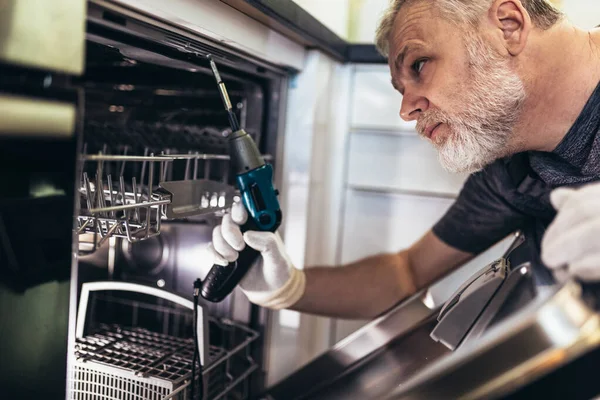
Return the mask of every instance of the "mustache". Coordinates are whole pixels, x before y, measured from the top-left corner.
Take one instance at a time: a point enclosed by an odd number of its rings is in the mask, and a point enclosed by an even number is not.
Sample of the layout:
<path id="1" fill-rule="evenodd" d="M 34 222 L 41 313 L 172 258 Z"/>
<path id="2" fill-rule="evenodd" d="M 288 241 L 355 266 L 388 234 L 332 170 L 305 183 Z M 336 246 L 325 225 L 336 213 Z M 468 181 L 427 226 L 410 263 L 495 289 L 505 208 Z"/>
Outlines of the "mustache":
<path id="1" fill-rule="evenodd" d="M 416 129 L 418 133 L 423 137 L 427 128 L 427 127 L 441 123 L 449 124 L 450 118 L 443 112 L 437 109 L 433 109 L 422 113 L 419 117 L 417 121 Z"/>

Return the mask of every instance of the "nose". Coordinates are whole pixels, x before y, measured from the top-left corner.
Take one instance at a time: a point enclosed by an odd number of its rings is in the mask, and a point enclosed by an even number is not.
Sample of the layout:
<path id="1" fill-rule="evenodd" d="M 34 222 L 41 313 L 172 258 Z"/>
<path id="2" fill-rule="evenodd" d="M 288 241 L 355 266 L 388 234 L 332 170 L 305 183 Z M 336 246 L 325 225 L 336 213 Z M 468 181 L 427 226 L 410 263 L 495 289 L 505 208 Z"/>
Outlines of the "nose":
<path id="1" fill-rule="evenodd" d="M 406 90 L 402 99 L 401 107 L 400 112 L 400 117 L 404 120 L 408 122 L 417 120 L 422 112 L 426 112 L 429 107 L 429 101 L 425 97 L 412 94 L 407 91 Z"/>

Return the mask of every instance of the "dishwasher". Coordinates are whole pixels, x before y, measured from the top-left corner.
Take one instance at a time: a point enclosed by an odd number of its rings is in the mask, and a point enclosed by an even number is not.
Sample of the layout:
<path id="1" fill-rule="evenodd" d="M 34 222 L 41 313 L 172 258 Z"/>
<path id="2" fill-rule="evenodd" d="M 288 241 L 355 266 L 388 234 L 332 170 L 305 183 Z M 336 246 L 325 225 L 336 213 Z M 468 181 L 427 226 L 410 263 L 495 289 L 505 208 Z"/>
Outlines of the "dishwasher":
<path id="1" fill-rule="evenodd" d="M 74 42 L 80 38 L 82 47 L 73 46 L 83 58 L 85 67 L 23 65 L 23 60 L 1 65 L 0 109 L 17 111 L 14 124 L 2 123 L 2 176 L 14 183 L 12 192 L 0 195 L 0 265 L 2 269 L 2 314 L 4 327 L 0 332 L 3 353 L 2 388 L 17 398 L 52 398 L 64 388 L 61 365 L 67 369 L 67 399 L 250 399 L 262 391 L 265 380 L 265 341 L 269 312 L 253 305 L 237 290 L 220 303 L 202 302 L 194 311 L 193 284 L 203 265 L 213 262 L 205 253 L 214 227 L 239 195 L 230 167 L 227 138 L 231 131 L 215 80 L 206 56 L 210 54 L 219 67 L 239 123 L 254 140 L 263 158 L 274 167 L 276 183 L 279 175 L 278 136 L 283 125 L 287 82 L 291 71 L 122 4 L 101 0 L 78 3 L 76 8 L 64 1 L 44 9 L 52 15 L 77 16 L 86 28 L 67 25 Z M 8 305 L 18 297 L 39 305 L 52 321 L 26 322 L 21 309 Z M 45 134 L 64 113 L 66 135 L 60 140 Z M 38 376 L 54 389 L 41 394 L 26 377 Z M 203 376 L 192 380 L 192 361 L 197 347 Z M 55 340 L 51 353 L 35 353 L 36 342 Z M 61 304 L 44 304 L 44 287 L 58 294 Z M 60 104 L 44 115 L 40 96 Z M 25 186 L 21 199 L 14 194 L 29 181 L 40 181 L 35 193 Z M 56 327 L 68 317 L 69 343 L 62 342 L 67 333 Z M 21 134 L 27 118 L 32 119 L 31 136 Z M 24 332 L 35 336 L 28 355 Z M 28 17 L 35 13 L 34 2 L 28 3 Z M 32 113 L 18 114 L 28 103 Z M 66 353 L 68 368 L 62 359 Z"/>
<path id="2" fill-rule="evenodd" d="M 265 388 L 270 312 L 249 303 L 238 290 L 221 303 L 193 304 L 193 284 L 203 264 L 212 262 L 204 255 L 214 226 L 238 195 L 230 173 L 226 142 L 231 129 L 205 55 L 212 55 L 228 88 L 237 119 L 256 142 L 263 157 L 274 166 L 276 187 L 282 173 L 280 132 L 285 122 L 286 89 L 294 70 L 267 62 L 244 50 L 115 1 L 8 0 L 0 13 L 0 42 L 10 44 L 0 47 L 0 270 L 0 388 L 4 397 L 24 399 L 59 398 L 78 399 L 213 399 L 416 399 L 551 398 L 574 381 L 581 392 L 566 398 L 587 399 L 600 391 L 593 377 L 600 351 L 600 320 L 596 301 L 579 282 L 564 282 L 542 294 L 531 290 L 529 265 L 493 263 L 467 281 L 447 302 L 432 298 L 429 288 L 421 291 L 351 335 L 277 384 Z M 492 293 L 505 293 L 467 315 L 460 312 Z M 192 379 L 191 365 L 197 348 L 203 369 L 201 379 Z M 521 295 L 505 301 L 517 286 Z M 29 29 L 33 15 L 39 30 Z"/>
<path id="3" fill-rule="evenodd" d="M 338 343 L 330 349 L 268 390 L 261 400 L 297 399 L 357 400 L 382 399 L 427 400 L 432 399 L 572 399 L 587 400 L 600 394 L 600 386 L 595 378 L 595 371 L 600 355 L 600 292 L 598 283 L 589 284 L 568 280 L 548 286 L 539 286 L 535 284 L 536 264 L 522 260 L 528 257 L 524 236 L 518 232 L 504 255 L 475 273 L 444 301 L 433 299 L 431 288 L 425 288 Z"/>
<path id="4" fill-rule="evenodd" d="M 261 387 L 265 312 L 250 304 L 241 293 L 235 293 L 219 304 L 203 302 L 199 307 L 197 329 L 199 355 L 203 368 L 201 386 L 198 379 L 189 379 L 194 351 L 192 285 L 202 264 L 211 261 L 204 252 L 219 218 L 239 197 L 230 172 L 227 138 L 231 130 L 205 56 L 210 53 L 218 63 L 240 125 L 251 135 L 267 161 L 276 166 L 278 90 L 285 77 L 285 71 L 255 65 L 246 60 L 165 32 L 155 31 L 165 41 L 164 50 L 144 45 L 142 36 L 137 43 L 110 30 L 116 18 L 90 3 L 88 23 L 86 72 L 80 83 L 86 94 L 80 174 L 78 184 L 80 200 L 76 229 L 79 236 L 79 275 L 80 293 L 73 364 L 68 380 L 72 400 L 91 397 L 102 399 L 248 399 Z M 180 52 L 185 47 L 188 60 L 174 59 L 168 52 Z M 134 30 L 135 21 L 126 26 Z"/>

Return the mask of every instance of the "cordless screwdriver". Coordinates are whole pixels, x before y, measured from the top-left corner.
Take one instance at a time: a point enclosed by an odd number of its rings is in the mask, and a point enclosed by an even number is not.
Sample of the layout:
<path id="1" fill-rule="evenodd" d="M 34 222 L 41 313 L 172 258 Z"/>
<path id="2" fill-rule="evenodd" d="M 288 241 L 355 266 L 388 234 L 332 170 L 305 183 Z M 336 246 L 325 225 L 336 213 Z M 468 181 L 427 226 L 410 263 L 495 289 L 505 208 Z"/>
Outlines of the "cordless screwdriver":
<path id="1" fill-rule="evenodd" d="M 217 83 L 220 95 L 226 110 L 232 131 L 228 138 L 231 166 L 236 176 L 236 182 L 241 195 L 241 200 L 248 213 L 248 220 L 241 228 L 242 233 L 251 230 L 275 232 L 281 223 L 282 214 L 277 197 L 279 193 L 273 186 L 273 171 L 272 166 L 264 161 L 253 139 L 245 130 L 240 127 L 236 116 L 232 108 L 228 93 L 212 57 L 207 55 L 212 71 Z M 246 245 L 235 262 L 231 262 L 227 266 L 213 265 L 201 286 L 201 296 L 210 302 L 220 302 L 231 293 L 260 255 L 258 251 Z"/>

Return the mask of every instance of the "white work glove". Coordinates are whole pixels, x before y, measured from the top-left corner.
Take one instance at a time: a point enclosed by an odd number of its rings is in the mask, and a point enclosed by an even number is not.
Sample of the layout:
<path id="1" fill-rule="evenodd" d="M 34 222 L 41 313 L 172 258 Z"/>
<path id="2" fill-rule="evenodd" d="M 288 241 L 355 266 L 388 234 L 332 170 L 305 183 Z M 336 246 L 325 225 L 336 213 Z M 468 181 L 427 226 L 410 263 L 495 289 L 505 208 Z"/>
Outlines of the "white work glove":
<path id="1" fill-rule="evenodd" d="M 221 225 L 216 226 L 213 231 L 212 242 L 208 247 L 208 252 L 213 256 L 213 263 L 225 266 L 230 262 L 237 260 L 239 252 L 247 245 L 259 251 L 261 255 L 242 280 L 239 285 L 250 301 L 261 306 L 274 309 L 288 308 L 297 302 L 304 293 L 305 285 L 305 276 L 303 271 L 294 268 L 286 253 L 283 242 L 278 234 L 269 232 L 249 231 L 242 234 L 239 226 L 244 224 L 248 217 L 247 211 L 241 202 L 235 202 L 230 212 L 224 216 Z"/>
<path id="2" fill-rule="evenodd" d="M 586 185 L 578 189 L 558 188 L 551 193 L 551 200 L 552 204 L 558 212 L 556 217 L 547 230 L 542 241 L 542 262 L 555 272 L 555 276 L 560 279 L 564 274 L 565 269 L 568 274 L 579 278 L 584 281 L 595 281 L 600 280 L 600 183 Z"/>

